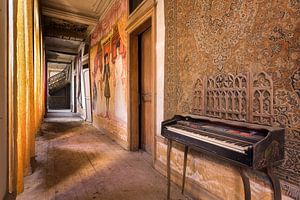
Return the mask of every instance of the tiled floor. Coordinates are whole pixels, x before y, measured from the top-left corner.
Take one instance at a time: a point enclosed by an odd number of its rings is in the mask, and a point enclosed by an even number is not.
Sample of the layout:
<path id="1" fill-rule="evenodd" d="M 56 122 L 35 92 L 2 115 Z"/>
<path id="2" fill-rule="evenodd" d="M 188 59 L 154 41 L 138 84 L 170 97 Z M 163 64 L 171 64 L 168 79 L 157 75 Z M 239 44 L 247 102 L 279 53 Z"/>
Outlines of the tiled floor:
<path id="1" fill-rule="evenodd" d="M 36 168 L 33 174 L 25 178 L 25 190 L 22 194 L 18 196 L 18 200 L 68 199 L 85 200 L 89 199 L 110 200 L 161 200 L 166 199 L 166 178 L 153 169 L 149 163 L 145 160 L 145 153 L 137 152 L 130 152 L 123 149 L 116 143 L 108 137 L 97 130 L 89 124 L 82 122 L 65 122 L 62 117 L 60 122 L 50 122 L 42 124 L 42 131 L 41 135 L 37 137 L 37 145 Z M 172 199 L 186 199 L 180 192 L 176 186 L 172 186 Z"/>

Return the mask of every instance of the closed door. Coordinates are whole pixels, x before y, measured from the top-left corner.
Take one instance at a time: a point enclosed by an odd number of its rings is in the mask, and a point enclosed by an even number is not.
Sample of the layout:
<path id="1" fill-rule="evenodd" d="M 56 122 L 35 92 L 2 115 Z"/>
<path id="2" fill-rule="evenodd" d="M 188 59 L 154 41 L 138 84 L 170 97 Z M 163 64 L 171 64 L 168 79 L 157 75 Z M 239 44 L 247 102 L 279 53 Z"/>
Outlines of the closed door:
<path id="1" fill-rule="evenodd" d="M 144 32 L 140 36 L 140 94 L 141 103 L 140 108 L 140 120 L 141 147 L 147 152 L 151 154 L 153 153 L 153 139 L 154 135 L 153 124 L 153 101 L 152 103 L 153 89 L 152 87 L 153 85 L 152 55 L 151 27 Z"/>
<path id="2" fill-rule="evenodd" d="M 74 113 L 78 112 L 77 111 L 77 99 L 76 95 L 77 87 L 77 76 L 74 76 L 74 83 L 73 94 L 74 106 L 73 104 L 74 108 Z"/>
<path id="3" fill-rule="evenodd" d="M 91 110 L 91 106 L 90 89 L 90 84 L 89 71 L 88 69 L 84 69 L 83 72 L 84 82 L 84 86 L 85 90 L 84 91 L 85 95 L 86 111 L 86 121 L 91 122 L 92 122 Z"/>

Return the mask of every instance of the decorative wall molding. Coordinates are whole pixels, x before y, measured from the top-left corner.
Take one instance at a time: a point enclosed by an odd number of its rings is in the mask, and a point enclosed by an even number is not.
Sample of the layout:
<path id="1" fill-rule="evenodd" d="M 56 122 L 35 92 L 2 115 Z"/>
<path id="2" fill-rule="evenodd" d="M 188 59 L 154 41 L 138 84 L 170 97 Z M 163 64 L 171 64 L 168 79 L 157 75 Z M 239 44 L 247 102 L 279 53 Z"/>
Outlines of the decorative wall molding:
<path id="1" fill-rule="evenodd" d="M 273 124 L 274 113 L 273 108 L 273 82 L 271 76 L 269 75 L 265 72 L 260 72 L 254 76 L 251 84 L 252 84 L 250 88 L 251 92 L 251 98 L 249 102 L 253 102 L 250 105 L 250 122 L 260 124 L 274 125 Z"/>
<path id="2" fill-rule="evenodd" d="M 67 11 L 60 10 L 48 7 L 43 6 L 42 9 L 42 13 L 43 15 L 56 18 L 70 21 L 83 24 L 94 26 L 96 26 L 98 22 L 98 20 L 97 18 L 93 18 L 77 14 Z"/>
<path id="3" fill-rule="evenodd" d="M 145 18 L 147 18 L 152 14 L 154 9 L 156 5 L 156 2 L 153 0 L 144 0 L 129 16 L 128 14 L 128 19 L 126 29 L 127 32 L 131 32 L 132 31 L 132 27 L 136 27 L 138 23 L 139 24 L 143 22 Z"/>

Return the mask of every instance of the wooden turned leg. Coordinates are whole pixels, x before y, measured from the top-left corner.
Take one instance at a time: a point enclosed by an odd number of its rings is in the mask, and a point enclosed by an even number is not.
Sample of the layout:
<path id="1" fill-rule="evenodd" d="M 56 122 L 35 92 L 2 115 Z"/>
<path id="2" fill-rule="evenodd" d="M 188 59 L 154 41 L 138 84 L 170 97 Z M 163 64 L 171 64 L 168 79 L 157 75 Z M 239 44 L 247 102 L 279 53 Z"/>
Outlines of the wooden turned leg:
<path id="1" fill-rule="evenodd" d="M 282 199 L 281 195 L 281 191 L 280 182 L 277 176 L 273 173 L 273 169 L 272 167 L 268 167 L 267 170 L 267 174 L 269 177 L 271 181 L 274 193 L 274 200 L 280 200 Z"/>
<path id="2" fill-rule="evenodd" d="M 167 195 L 167 200 L 171 199 L 170 198 L 170 194 L 171 180 L 171 174 L 170 159 L 171 155 L 172 141 L 171 139 L 168 140 L 167 155 L 167 188 L 168 186 Z"/>
<path id="3" fill-rule="evenodd" d="M 183 173 L 182 186 L 182 195 L 184 192 L 185 184 L 186 172 L 187 158 L 188 150 L 188 146 L 185 146 L 184 157 Z"/>
<path id="4" fill-rule="evenodd" d="M 244 187 L 245 200 L 251 200 L 251 190 L 249 178 L 246 174 L 243 168 L 240 168 L 240 172 L 242 179 Z"/>

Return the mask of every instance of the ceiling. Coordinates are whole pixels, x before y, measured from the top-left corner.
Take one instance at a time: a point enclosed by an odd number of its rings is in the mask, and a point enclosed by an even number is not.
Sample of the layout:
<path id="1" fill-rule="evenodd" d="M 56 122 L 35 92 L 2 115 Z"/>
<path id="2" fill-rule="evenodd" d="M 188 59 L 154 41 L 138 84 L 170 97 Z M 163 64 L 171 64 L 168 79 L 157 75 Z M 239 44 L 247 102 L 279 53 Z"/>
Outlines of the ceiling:
<path id="1" fill-rule="evenodd" d="M 52 62 L 48 63 L 48 70 L 51 71 L 55 71 L 60 72 L 64 70 L 68 65 L 69 67 L 69 64 L 59 63 L 50 63 Z"/>
<path id="2" fill-rule="evenodd" d="M 88 43 L 88 37 L 91 32 L 98 22 L 101 17 L 115 0 L 86 0 L 82 1 L 78 0 L 41 0 L 42 6 L 43 35 L 45 36 L 45 40 L 47 59 L 51 59 L 52 63 L 56 60 L 59 62 L 70 62 L 70 59 L 74 59 L 76 54 L 78 53 L 78 49 L 81 43 L 84 42 Z"/>
<path id="3" fill-rule="evenodd" d="M 45 7 L 52 8 L 62 11 L 64 11 L 82 16 L 84 16 L 92 18 L 98 20 L 102 13 L 104 13 L 106 9 L 110 4 L 113 1 L 109 0 L 86 0 L 82 1 L 76 0 L 42 0 L 42 7 L 45 8 Z"/>
<path id="4" fill-rule="evenodd" d="M 61 38 L 62 39 L 78 41 L 83 41 L 87 36 L 87 31 L 88 25 L 69 21 L 61 19 L 45 16 L 43 18 L 43 29 L 47 30 L 45 31 L 44 32 L 44 36 L 49 37 Z"/>
<path id="5" fill-rule="evenodd" d="M 75 57 L 74 55 L 70 55 L 62 53 L 60 53 L 52 51 L 47 51 L 47 59 L 49 63 L 54 63 L 67 64 L 71 64 L 71 61 L 76 58 Z"/>
<path id="6" fill-rule="evenodd" d="M 47 47 L 47 50 L 55 51 L 63 53 L 61 52 L 63 52 L 67 54 L 77 54 L 78 50 L 79 45 L 80 47 L 81 41 L 76 41 L 65 39 L 54 37 L 45 37 L 45 43 Z"/>

